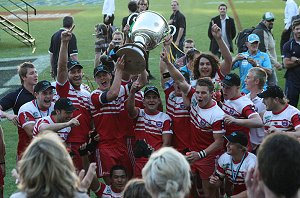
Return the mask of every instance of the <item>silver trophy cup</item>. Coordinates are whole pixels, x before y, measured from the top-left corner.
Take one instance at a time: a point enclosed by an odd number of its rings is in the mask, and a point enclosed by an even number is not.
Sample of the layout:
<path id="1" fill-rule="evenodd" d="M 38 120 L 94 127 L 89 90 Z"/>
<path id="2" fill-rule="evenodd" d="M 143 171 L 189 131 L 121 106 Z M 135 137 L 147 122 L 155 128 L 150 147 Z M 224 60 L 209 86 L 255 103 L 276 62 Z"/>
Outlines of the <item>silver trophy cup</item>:
<path id="1" fill-rule="evenodd" d="M 138 14 L 135 13 L 128 18 L 128 22 L 133 18 L 131 17 L 136 17 L 132 26 L 130 33 L 130 37 L 133 43 L 123 45 L 117 52 L 117 56 L 121 56 L 125 55 L 125 66 L 124 70 L 131 74 L 138 74 L 142 72 L 146 67 L 146 63 L 147 55 L 146 51 L 152 50 L 153 49 L 163 42 L 164 38 L 171 34 L 172 36 L 176 32 L 176 28 L 172 25 L 168 25 L 168 24 L 165 18 L 159 14 L 155 12 L 147 10 L 149 11 L 144 11 Z M 173 29 L 172 33 L 171 32 L 172 28 Z"/>

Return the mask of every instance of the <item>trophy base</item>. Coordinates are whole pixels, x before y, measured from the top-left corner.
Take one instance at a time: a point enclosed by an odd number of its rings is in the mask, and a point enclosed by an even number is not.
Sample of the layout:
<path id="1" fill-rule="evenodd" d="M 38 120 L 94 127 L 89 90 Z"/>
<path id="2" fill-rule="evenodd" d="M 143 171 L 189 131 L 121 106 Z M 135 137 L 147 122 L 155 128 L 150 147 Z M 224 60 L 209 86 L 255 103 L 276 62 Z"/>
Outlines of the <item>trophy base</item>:
<path id="1" fill-rule="evenodd" d="M 126 56 L 124 58 L 125 62 L 125 66 L 124 71 L 130 74 L 139 74 L 146 69 L 146 61 L 145 56 L 147 56 L 147 55 L 144 49 L 139 46 L 135 44 L 126 44 L 120 48 L 117 52 L 117 55 L 120 57 L 124 55 Z"/>

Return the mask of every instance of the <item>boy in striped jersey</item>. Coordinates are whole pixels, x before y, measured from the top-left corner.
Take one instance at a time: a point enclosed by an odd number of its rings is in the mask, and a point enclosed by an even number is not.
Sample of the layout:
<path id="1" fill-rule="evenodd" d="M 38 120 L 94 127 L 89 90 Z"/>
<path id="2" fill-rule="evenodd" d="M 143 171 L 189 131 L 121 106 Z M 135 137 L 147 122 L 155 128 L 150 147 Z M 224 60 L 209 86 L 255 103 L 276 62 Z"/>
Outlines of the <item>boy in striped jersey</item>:
<path id="1" fill-rule="evenodd" d="M 145 109 L 140 109 L 139 107 L 135 107 L 135 94 L 141 87 L 139 83 L 135 82 L 132 85 L 127 103 L 128 112 L 130 117 L 135 120 L 134 133 L 135 131 L 135 140 L 144 140 L 146 144 L 147 144 L 155 150 L 165 146 L 170 146 L 173 133 L 171 129 L 171 118 L 166 114 L 158 110 L 159 106 L 161 102 L 160 95 L 158 89 L 154 86 L 149 86 L 145 88 L 144 93 L 144 97 L 143 101 Z M 141 177 L 141 171 L 144 166 L 148 160 L 148 155 L 139 156 L 135 153 L 136 161 L 135 159 L 134 176 L 137 177 Z"/>
<path id="2" fill-rule="evenodd" d="M 227 196 L 238 197 L 246 197 L 247 190 L 245 184 L 245 180 L 246 174 L 250 169 L 255 167 L 256 163 L 256 157 L 253 153 L 247 152 L 247 147 L 248 141 L 247 136 L 244 132 L 239 131 L 231 133 L 229 136 L 223 136 L 227 141 L 226 148 L 227 146 L 227 152 L 221 155 L 221 156 L 218 160 L 217 165 L 217 169 L 214 175 L 210 176 L 210 183 L 219 187 L 224 179 L 225 182 L 225 192 Z"/>
<path id="3" fill-rule="evenodd" d="M 116 63 L 115 68 L 114 79 L 111 85 L 112 75 L 109 69 L 106 65 L 99 65 L 94 70 L 94 78 L 99 87 L 91 93 L 91 100 L 93 105 L 92 114 L 94 121 L 96 130 L 99 135 L 100 140 L 96 151 L 98 171 L 98 176 L 103 177 L 107 183 L 110 183 L 109 171 L 113 165 L 123 165 L 130 178 L 131 174 L 131 165 L 128 157 L 128 153 L 125 142 L 125 138 L 127 131 L 122 125 L 122 121 L 128 116 L 123 114 L 125 101 L 128 96 L 129 89 L 132 84 L 121 85 L 123 71 L 124 69 L 124 57 L 120 57 Z M 147 74 L 145 69 L 137 80 L 141 84 L 145 84 L 147 80 Z"/>

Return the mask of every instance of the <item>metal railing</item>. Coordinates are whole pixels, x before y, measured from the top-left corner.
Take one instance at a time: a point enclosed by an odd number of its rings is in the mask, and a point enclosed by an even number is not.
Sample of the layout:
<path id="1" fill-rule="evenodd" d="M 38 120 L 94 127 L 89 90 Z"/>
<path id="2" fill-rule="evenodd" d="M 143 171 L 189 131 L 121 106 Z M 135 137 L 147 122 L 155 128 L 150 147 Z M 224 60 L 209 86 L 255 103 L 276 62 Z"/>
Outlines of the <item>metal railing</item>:
<path id="1" fill-rule="evenodd" d="M 34 12 L 34 15 L 36 15 L 36 9 L 32 6 L 23 0 L 19 0 L 19 2 L 23 2 L 21 3 L 25 5 L 25 8 L 21 6 L 17 3 L 11 0 L 6 0 L 9 2 L 14 6 L 18 8 L 18 9 L 24 11 L 22 12 L 26 13 L 26 20 L 25 20 L 20 17 L 19 17 L 17 13 L 15 13 L 15 11 L 9 9 L 2 4 L 0 4 L 0 6 L 11 14 L 13 15 L 21 21 L 24 22 L 27 26 L 27 33 L 30 34 L 29 16 L 29 11 L 30 7 Z"/>

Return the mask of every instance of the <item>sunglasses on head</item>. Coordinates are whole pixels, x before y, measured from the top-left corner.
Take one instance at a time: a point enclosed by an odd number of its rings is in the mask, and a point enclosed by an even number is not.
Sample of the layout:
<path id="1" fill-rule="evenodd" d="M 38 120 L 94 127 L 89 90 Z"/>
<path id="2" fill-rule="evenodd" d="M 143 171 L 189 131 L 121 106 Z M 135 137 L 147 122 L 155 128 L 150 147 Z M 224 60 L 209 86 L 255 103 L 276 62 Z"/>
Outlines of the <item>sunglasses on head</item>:
<path id="1" fill-rule="evenodd" d="M 271 20 L 265 20 L 268 22 L 274 22 L 274 19 L 269 19 Z"/>

